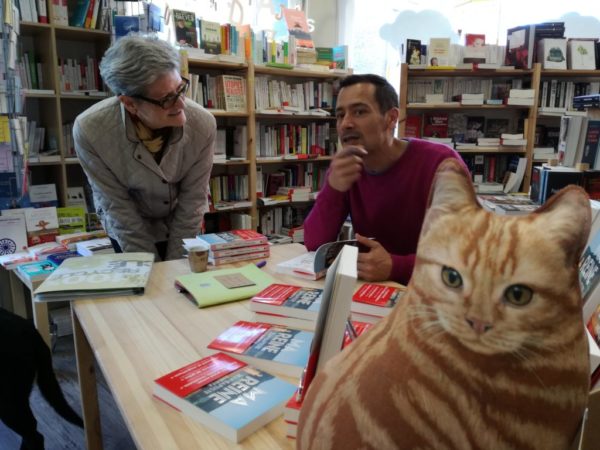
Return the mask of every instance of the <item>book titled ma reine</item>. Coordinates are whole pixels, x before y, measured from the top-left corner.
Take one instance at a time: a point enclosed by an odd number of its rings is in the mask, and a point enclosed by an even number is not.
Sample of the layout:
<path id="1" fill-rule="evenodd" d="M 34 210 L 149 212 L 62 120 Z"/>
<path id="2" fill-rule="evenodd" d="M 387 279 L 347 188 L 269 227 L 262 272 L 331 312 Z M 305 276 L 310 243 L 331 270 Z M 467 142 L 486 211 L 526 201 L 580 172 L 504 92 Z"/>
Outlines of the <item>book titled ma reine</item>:
<path id="1" fill-rule="evenodd" d="M 95 297 L 134 295 L 139 295 L 143 294 L 154 260 L 154 254 L 145 252 L 135 253 L 103 254 L 85 257 L 67 259 L 34 291 L 35 301 L 61 301 Z"/>
<path id="2" fill-rule="evenodd" d="M 176 370 L 155 380 L 154 395 L 159 399 L 188 415 L 212 430 L 237 443 L 282 414 L 284 405 L 295 389 L 293 385 L 252 367 L 222 353 L 217 353 Z"/>

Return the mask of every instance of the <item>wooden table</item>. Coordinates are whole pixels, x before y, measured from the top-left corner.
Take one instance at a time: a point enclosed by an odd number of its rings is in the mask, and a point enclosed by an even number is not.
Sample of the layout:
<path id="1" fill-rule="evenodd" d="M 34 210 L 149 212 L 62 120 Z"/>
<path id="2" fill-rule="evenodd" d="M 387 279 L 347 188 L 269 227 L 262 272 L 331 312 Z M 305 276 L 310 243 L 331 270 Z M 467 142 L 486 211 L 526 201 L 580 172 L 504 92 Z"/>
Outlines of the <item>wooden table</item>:
<path id="1" fill-rule="evenodd" d="M 37 281 L 33 282 L 16 269 L 9 270 L 11 295 L 13 300 L 13 312 L 18 315 L 26 318 L 25 299 L 21 283 L 30 290 L 32 301 L 32 312 L 35 326 L 48 346 L 52 348 L 51 342 L 50 325 L 48 310 L 48 304 L 43 302 L 37 302 L 33 301 L 33 292 L 43 281 Z"/>
<path id="2" fill-rule="evenodd" d="M 295 442 L 285 437 L 285 424 L 281 417 L 237 445 L 152 397 L 153 379 L 213 353 L 205 347 L 217 335 L 238 320 L 252 320 L 252 314 L 246 300 L 199 310 L 172 286 L 176 276 L 190 272 L 187 260 L 183 260 L 155 263 L 144 295 L 77 301 L 72 303 L 75 344 L 85 424 L 87 448 L 99 450 L 102 446 L 94 364 L 94 357 L 107 381 L 134 440 L 139 448 L 172 449 L 176 448 L 197 449 L 243 448 L 247 449 L 294 448 Z M 272 274 L 281 282 L 319 287 L 324 280 L 313 282 L 274 273 L 276 264 L 304 252 L 306 248 L 298 243 L 271 247 L 271 256 L 263 270 Z M 247 260 L 236 265 L 248 264 Z"/>

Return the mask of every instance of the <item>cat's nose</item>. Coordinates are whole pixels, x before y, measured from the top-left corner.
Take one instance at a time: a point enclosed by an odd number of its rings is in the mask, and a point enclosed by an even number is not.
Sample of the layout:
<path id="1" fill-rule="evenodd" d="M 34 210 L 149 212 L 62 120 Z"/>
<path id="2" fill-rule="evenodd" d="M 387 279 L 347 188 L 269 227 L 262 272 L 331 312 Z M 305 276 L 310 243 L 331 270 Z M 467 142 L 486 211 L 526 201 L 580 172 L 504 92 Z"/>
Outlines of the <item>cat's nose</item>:
<path id="1" fill-rule="evenodd" d="M 492 328 L 492 325 L 486 322 L 473 318 L 466 318 L 465 320 L 474 331 L 478 334 L 482 334 L 488 331 Z"/>

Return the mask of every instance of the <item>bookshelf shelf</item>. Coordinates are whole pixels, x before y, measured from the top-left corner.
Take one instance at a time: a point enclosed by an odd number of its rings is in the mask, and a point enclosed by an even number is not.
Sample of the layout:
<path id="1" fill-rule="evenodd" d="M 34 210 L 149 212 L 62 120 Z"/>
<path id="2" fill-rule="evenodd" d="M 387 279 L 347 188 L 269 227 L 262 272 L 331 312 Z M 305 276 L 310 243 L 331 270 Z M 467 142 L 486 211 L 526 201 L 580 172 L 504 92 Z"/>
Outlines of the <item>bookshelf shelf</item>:
<path id="1" fill-rule="evenodd" d="M 503 150 L 493 151 L 478 149 L 457 150 L 463 154 L 484 154 L 488 155 L 519 154 L 527 158 L 527 167 L 522 187 L 523 192 L 529 192 L 533 161 L 533 151 L 537 133 L 547 125 L 556 125 L 558 120 L 566 111 L 566 107 L 544 110 L 544 106 L 553 106 L 539 104 L 545 92 L 550 95 L 549 82 L 565 86 L 570 82 L 581 83 L 598 82 L 600 78 L 600 70 L 554 70 L 542 69 L 541 64 L 535 63 L 532 70 L 444 70 L 408 69 L 407 65 L 403 64 L 401 70 L 400 102 L 401 118 L 421 114 L 425 115 L 439 110 L 449 115 L 463 113 L 495 118 L 506 117 L 523 121 L 523 133 L 528 142 L 524 150 Z M 409 103 L 409 82 L 428 84 L 438 80 L 483 80 L 492 79 L 492 83 L 499 81 L 522 80 L 522 84 L 534 90 L 534 104 L 529 106 L 511 105 L 457 105 Z M 399 125 L 400 136 L 404 136 L 406 129 L 406 120 Z"/>

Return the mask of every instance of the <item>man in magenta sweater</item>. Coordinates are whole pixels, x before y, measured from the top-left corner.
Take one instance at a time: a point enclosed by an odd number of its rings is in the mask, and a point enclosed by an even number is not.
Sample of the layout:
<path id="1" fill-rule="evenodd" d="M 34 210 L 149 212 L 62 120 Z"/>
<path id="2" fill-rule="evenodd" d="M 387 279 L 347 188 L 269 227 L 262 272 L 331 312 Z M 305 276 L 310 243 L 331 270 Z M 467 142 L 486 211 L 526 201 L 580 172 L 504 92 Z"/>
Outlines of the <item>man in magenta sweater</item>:
<path id="1" fill-rule="evenodd" d="M 325 242 L 335 241 L 345 218 L 350 214 L 357 240 L 368 248 L 368 252 L 360 253 L 358 259 L 358 277 L 368 281 L 391 280 L 407 284 L 412 274 L 418 240 L 428 202 L 430 188 L 438 165 L 446 158 L 462 159 L 453 149 L 441 144 L 417 139 L 403 140 L 394 137 L 394 130 L 399 117 L 398 97 L 394 89 L 383 77 L 368 75 L 350 75 L 342 80 L 336 108 L 337 131 L 343 147 L 332 160 L 325 183 L 311 212 L 304 222 L 305 245 L 310 252 Z"/>

